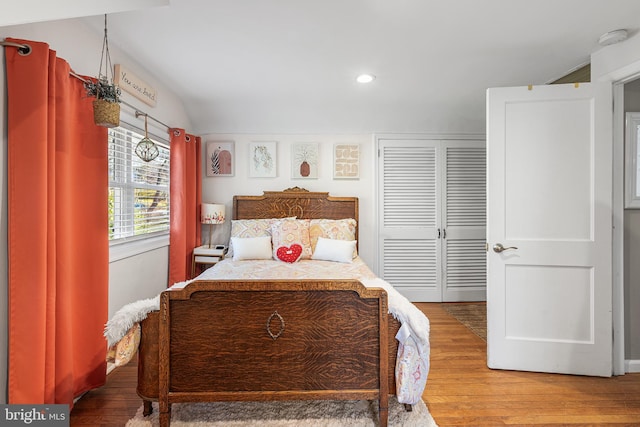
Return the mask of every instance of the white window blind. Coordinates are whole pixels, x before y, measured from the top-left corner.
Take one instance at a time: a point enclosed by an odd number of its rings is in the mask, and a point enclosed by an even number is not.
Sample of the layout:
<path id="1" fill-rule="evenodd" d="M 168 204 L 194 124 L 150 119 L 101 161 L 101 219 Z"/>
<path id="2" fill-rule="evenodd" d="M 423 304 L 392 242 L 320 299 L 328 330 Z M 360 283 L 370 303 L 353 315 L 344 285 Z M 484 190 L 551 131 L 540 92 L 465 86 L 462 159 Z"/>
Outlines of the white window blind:
<path id="1" fill-rule="evenodd" d="M 135 153 L 135 146 L 145 136 L 134 128 L 123 123 L 120 127 L 109 129 L 108 135 L 109 156 L 109 239 L 113 242 L 125 241 L 166 234 L 169 230 L 169 146 L 168 141 L 149 135 L 159 148 L 159 156 L 151 162 L 142 161 Z"/>

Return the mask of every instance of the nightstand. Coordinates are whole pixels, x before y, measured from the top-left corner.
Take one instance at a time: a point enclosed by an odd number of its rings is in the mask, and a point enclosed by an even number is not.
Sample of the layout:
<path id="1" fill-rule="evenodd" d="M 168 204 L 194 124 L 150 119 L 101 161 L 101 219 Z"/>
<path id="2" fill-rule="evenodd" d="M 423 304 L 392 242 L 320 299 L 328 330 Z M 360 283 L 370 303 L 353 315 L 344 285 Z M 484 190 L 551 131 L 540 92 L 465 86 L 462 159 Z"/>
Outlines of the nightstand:
<path id="1" fill-rule="evenodd" d="M 196 269 L 196 265 L 207 266 L 203 268 L 205 269 L 209 267 L 224 259 L 224 254 L 226 251 L 226 247 L 216 246 L 209 247 L 208 245 L 198 247 L 194 248 L 192 255 L 191 278 L 195 276 Z"/>

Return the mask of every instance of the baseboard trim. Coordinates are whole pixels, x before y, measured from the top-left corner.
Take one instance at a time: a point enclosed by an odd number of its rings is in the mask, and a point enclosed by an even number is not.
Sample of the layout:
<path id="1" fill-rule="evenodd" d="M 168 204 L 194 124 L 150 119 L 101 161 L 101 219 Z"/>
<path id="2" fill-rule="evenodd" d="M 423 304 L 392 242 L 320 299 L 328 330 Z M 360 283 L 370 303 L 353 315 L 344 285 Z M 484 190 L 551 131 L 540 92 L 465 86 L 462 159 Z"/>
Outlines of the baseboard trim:
<path id="1" fill-rule="evenodd" d="M 640 373 L 640 360 L 625 360 L 625 373 Z"/>

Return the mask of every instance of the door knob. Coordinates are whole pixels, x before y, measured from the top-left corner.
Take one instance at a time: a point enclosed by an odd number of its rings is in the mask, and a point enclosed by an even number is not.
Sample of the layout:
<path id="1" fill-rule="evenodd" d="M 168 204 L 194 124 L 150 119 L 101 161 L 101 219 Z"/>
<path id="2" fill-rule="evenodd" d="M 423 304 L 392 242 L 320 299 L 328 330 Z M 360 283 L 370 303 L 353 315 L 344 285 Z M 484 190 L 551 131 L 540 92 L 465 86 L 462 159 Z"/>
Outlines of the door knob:
<path id="1" fill-rule="evenodd" d="M 513 249 L 519 249 L 516 247 L 504 247 L 501 243 L 497 243 L 493 245 L 493 248 L 494 252 L 499 253 L 500 253 L 506 250 Z"/>

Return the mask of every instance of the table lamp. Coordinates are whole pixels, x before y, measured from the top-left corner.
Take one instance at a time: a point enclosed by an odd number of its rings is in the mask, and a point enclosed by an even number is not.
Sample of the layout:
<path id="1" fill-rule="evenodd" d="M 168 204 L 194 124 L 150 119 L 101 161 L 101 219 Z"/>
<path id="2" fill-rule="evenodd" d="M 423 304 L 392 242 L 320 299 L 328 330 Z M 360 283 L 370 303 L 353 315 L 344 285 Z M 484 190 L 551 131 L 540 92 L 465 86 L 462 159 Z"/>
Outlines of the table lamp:
<path id="1" fill-rule="evenodd" d="M 212 224 L 221 224 L 225 222 L 225 205 L 221 204 L 203 203 L 201 206 L 201 224 L 209 224 L 209 248 L 211 248 L 212 238 Z"/>

